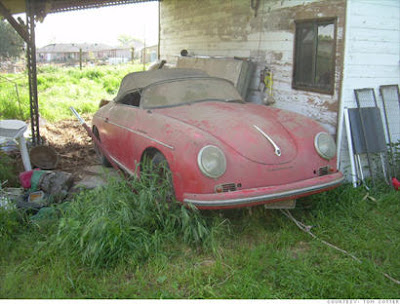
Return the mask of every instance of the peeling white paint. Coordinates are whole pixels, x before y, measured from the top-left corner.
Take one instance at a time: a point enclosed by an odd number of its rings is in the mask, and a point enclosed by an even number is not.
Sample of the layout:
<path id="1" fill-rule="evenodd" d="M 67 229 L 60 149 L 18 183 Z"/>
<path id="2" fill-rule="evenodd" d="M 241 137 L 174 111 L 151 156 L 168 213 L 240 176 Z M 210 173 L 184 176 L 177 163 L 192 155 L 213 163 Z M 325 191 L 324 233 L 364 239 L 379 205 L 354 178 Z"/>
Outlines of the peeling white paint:
<path id="1" fill-rule="evenodd" d="M 250 101 L 260 103 L 267 95 L 258 91 L 259 83 L 259 71 L 267 66 L 273 71 L 273 95 L 276 101 L 273 106 L 298 112 L 311 117 L 319 121 L 328 128 L 331 133 L 336 133 L 338 101 L 340 83 L 342 70 L 340 66 L 342 62 L 341 55 L 345 14 L 345 0 L 293 0 L 289 1 L 273 0 L 260 0 L 260 5 L 256 18 L 254 11 L 250 7 L 250 1 L 240 1 L 208 0 L 197 1 L 181 0 L 165 0 L 161 2 L 161 18 L 160 53 L 162 58 L 171 63 L 176 62 L 181 50 L 186 49 L 192 54 L 199 56 L 247 57 L 258 63 L 251 86 Z M 308 92 L 292 89 L 293 56 L 295 20 L 313 19 L 317 17 L 338 17 L 337 36 L 337 54 L 335 78 L 335 91 L 333 95 Z"/>

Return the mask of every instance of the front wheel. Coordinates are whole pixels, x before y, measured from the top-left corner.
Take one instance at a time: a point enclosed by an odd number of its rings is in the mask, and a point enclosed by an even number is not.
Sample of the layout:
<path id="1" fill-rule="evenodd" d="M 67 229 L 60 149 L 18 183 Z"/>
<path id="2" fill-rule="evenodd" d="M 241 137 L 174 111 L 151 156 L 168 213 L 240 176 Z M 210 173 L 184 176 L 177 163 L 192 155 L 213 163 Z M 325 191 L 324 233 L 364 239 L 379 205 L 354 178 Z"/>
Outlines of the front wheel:
<path id="1" fill-rule="evenodd" d="M 163 154 L 159 152 L 157 152 L 152 156 L 151 161 L 152 173 L 156 175 L 156 176 L 159 180 L 160 185 L 165 185 L 166 189 L 159 189 L 161 190 L 165 190 L 166 196 L 167 201 L 171 201 L 174 199 L 175 195 L 173 184 L 172 175 L 172 173 L 170 169 L 167 161 Z"/>

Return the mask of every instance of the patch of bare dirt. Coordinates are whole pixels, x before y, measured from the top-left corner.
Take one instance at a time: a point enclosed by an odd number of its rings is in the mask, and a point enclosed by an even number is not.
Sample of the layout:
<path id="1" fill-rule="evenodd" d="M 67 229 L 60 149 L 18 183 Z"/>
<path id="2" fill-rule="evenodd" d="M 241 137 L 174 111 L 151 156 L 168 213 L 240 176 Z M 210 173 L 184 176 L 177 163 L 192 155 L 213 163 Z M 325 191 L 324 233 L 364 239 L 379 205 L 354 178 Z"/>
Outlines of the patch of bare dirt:
<path id="1" fill-rule="evenodd" d="M 40 133 L 45 142 L 56 150 L 59 156 L 59 161 L 56 170 L 59 170 L 69 172 L 78 175 L 85 167 L 98 164 L 98 162 L 92 140 L 83 127 L 78 121 L 77 119 L 69 119 L 53 123 L 45 122 L 40 125 Z M 92 117 L 86 116 L 84 119 L 89 126 Z"/>

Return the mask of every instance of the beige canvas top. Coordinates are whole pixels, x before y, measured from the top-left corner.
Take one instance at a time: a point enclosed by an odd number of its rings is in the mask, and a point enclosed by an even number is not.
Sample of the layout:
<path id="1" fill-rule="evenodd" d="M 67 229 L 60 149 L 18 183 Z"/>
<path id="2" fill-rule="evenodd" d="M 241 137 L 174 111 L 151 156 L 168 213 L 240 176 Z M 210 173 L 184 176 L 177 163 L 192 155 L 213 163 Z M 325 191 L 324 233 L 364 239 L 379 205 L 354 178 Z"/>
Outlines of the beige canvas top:
<path id="1" fill-rule="evenodd" d="M 125 76 L 122 81 L 117 95 L 115 99 L 117 100 L 125 95 L 130 92 L 140 89 L 144 88 L 152 84 L 171 80 L 193 78 L 204 77 L 208 77 L 208 74 L 200 70 L 194 69 L 182 69 L 175 68 L 171 69 L 164 69 L 147 71 L 130 73 Z"/>

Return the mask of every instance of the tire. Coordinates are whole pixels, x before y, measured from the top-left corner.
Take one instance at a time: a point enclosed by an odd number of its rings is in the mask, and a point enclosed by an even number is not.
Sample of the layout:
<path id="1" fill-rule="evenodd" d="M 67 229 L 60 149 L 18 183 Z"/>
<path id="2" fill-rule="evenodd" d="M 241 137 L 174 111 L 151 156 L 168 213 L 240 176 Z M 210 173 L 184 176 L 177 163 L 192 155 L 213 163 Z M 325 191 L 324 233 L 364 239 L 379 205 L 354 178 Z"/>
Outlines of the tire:
<path id="1" fill-rule="evenodd" d="M 173 200 L 175 196 L 172 177 L 172 173 L 170 169 L 167 161 L 163 154 L 160 152 L 155 152 L 151 159 L 151 161 L 152 171 L 156 173 L 160 179 L 160 183 L 165 181 L 166 178 L 167 180 L 168 188 L 166 191 L 166 197 L 169 202 Z"/>
<path id="2" fill-rule="evenodd" d="M 97 156 L 101 164 L 106 167 L 110 167 L 112 166 L 105 156 L 104 155 L 101 150 L 96 143 L 95 141 L 94 143 L 94 148 Z M 98 130 L 96 127 L 93 127 L 93 133 L 96 138 L 100 141 L 100 138 Z"/>

